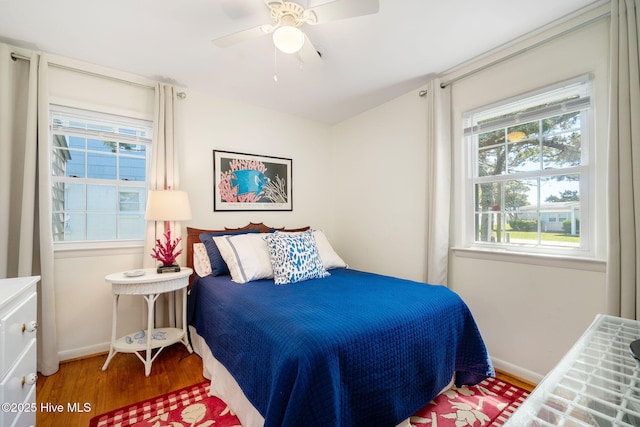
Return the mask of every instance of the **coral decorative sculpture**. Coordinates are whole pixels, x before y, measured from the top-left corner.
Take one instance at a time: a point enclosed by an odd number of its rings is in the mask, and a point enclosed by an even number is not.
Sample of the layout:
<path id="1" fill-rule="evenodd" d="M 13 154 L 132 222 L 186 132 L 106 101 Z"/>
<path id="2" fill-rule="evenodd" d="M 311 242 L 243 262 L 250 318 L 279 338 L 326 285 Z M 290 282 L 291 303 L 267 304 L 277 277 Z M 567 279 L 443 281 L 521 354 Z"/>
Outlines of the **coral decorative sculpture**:
<path id="1" fill-rule="evenodd" d="M 165 241 L 163 244 L 160 239 L 156 239 L 156 245 L 152 250 L 151 257 L 161 262 L 163 264 L 157 269 L 158 273 L 165 271 L 180 271 L 180 267 L 176 263 L 176 258 L 182 253 L 182 249 L 177 248 L 181 238 L 179 237 L 173 240 L 171 238 L 171 230 L 169 229 L 163 235 Z"/>

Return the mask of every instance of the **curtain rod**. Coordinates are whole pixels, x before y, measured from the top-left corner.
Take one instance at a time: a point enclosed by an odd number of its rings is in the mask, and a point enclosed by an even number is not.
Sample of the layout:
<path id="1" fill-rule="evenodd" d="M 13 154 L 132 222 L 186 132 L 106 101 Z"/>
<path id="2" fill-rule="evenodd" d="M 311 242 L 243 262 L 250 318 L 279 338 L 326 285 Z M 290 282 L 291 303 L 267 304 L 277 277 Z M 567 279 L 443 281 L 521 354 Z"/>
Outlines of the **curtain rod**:
<path id="1" fill-rule="evenodd" d="M 149 89 L 155 89 L 155 85 L 153 85 L 135 82 L 124 79 L 119 78 L 100 74 L 72 67 L 54 63 L 50 63 L 51 66 L 62 69 L 87 75 L 94 77 L 97 77 L 114 81 L 144 88 Z M 15 61 L 19 59 L 22 60 L 30 61 L 29 57 L 13 52 L 10 55 L 12 60 Z M 187 95 L 183 92 L 177 92 L 176 96 L 181 99 L 185 99 Z"/>
<path id="2" fill-rule="evenodd" d="M 550 42 L 588 26 L 610 16 L 610 11 L 589 20 L 556 34 L 510 54 L 479 67 L 461 75 L 441 83 L 440 87 L 444 89 L 445 87 L 465 78 L 513 58 Z"/>

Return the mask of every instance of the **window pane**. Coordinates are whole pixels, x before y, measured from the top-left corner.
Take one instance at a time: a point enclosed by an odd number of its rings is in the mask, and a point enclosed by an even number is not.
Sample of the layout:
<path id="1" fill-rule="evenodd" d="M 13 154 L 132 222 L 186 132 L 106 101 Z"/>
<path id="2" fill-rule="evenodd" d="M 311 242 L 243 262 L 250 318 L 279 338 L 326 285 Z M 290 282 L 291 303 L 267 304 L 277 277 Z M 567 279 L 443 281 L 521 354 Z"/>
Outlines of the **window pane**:
<path id="1" fill-rule="evenodd" d="M 580 118 L 581 120 L 581 112 L 579 111 L 548 118 L 542 121 L 542 125 L 543 134 L 546 135 L 553 133 L 557 133 L 569 131 L 580 131 L 581 127 Z"/>
<path id="2" fill-rule="evenodd" d="M 499 220 L 497 213 L 482 213 L 476 215 L 476 241 L 481 242 L 496 242 L 496 236 L 495 232 L 496 228 L 496 224 Z"/>
<path id="3" fill-rule="evenodd" d="M 476 225 L 476 241 L 483 242 L 500 243 L 504 243 L 508 242 L 510 237 L 509 234 L 507 224 L 508 215 L 501 211 L 495 211 L 493 212 L 485 212 L 476 215 L 477 222 Z"/>
<path id="4" fill-rule="evenodd" d="M 539 121 L 534 121 L 536 122 L 532 122 L 511 127 L 507 128 L 507 140 L 510 142 L 519 142 L 526 139 L 537 139 L 539 134 Z"/>
<path id="5" fill-rule="evenodd" d="M 65 212 L 54 212 L 52 218 L 52 226 L 53 240 L 54 242 L 59 241 L 64 241 L 65 217 Z"/>
<path id="6" fill-rule="evenodd" d="M 543 142 L 543 169 L 554 169 L 566 167 L 577 166 L 581 164 L 581 141 L 580 134 L 575 132 L 557 135 L 551 139 L 545 139 Z"/>
<path id="7" fill-rule="evenodd" d="M 86 177 L 86 165 L 85 152 L 73 150 L 66 150 L 68 157 L 64 159 L 65 176 L 70 177 L 78 177 L 82 178 Z"/>
<path id="8" fill-rule="evenodd" d="M 478 144 L 479 148 L 482 148 L 495 145 L 497 144 L 501 144 L 505 142 L 505 137 L 504 128 L 499 130 L 490 132 L 483 133 L 478 136 Z"/>
<path id="9" fill-rule="evenodd" d="M 540 146 L 539 141 L 536 139 L 516 143 L 508 144 L 508 173 L 515 173 L 519 172 L 540 170 Z"/>
<path id="10" fill-rule="evenodd" d="M 499 147 L 497 147 L 486 149 L 482 149 L 478 151 L 478 176 L 487 176 L 500 175 L 505 172 L 505 149 L 503 145 Z"/>
<path id="11" fill-rule="evenodd" d="M 88 139 L 87 146 L 88 150 L 95 151 L 110 152 L 115 153 L 117 144 L 114 142 L 95 139 Z"/>
<path id="12" fill-rule="evenodd" d="M 506 195 L 509 201 L 508 218 L 508 243 L 524 245 L 538 243 L 538 223 L 539 223 L 537 202 L 538 198 L 538 179 L 527 179 L 525 180 L 516 180 L 508 181 L 505 186 L 507 190 Z"/>
<path id="13" fill-rule="evenodd" d="M 503 207 L 504 185 L 500 182 L 490 183 L 476 184 L 476 204 L 478 211 L 476 215 L 476 237 L 477 241 L 490 242 L 502 241 L 504 235 L 505 225 L 505 216 L 503 212 Z"/>
<path id="14" fill-rule="evenodd" d="M 87 173 L 89 178 L 107 179 L 114 180 L 116 179 L 116 157 L 113 155 L 103 154 L 87 153 L 87 160 L 88 164 Z"/>
<path id="15" fill-rule="evenodd" d="M 540 213 L 543 243 L 565 246 L 580 246 L 580 215 L 581 209 L 579 188 L 580 183 L 578 174 L 562 175 L 541 179 L 541 198 Z M 553 217 L 557 218 L 555 222 L 549 219 Z"/>
<path id="16" fill-rule="evenodd" d="M 116 196 L 117 190 L 115 186 L 97 185 L 87 185 L 87 211 L 100 212 L 106 212 L 115 213 L 117 208 Z"/>
<path id="17" fill-rule="evenodd" d="M 87 240 L 114 240 L 117 238 L 116 229 L 116 216 L 112 214 L 87 213 Z"/>
<path id="18" fill-rule="evenodd" d="M 524 209 L 525 210 L 532 206 L 537 205 L 537 179 L 523 179 L 521 180 L 511 180 L 505 182 L 505 209 L 506 211 L 516 215 Z"/>
<path id="19" fill-rule="evenodd" d="M 146 222 L 144 216 L 141 212 L 140 214 L 119 214 L 119 220 L 118 239 L 144 239 Z"/>
<path id="20" fill-rule="evenodd" d="M 120 180 L 144 182 L 146 177 L 146 160 L 143 158 L 123 157 L 120 157 Z"/>
<path id="21" fill-rule="evenodd" d="M 61 149 L 55 148 L 52 152 L 52 176 L 67 176 L 68 163 L 71 159 L 71 153 L 66 149 Z M 84 169 L 82 169 L 82 173 L 84 173 Z"/>
<path id="22" fill-rule="evenodd" d="M 502 192 L 503 184 L 499 182 L 492 183 L 476 184 L 475 190 L 477 211 L 492 211 L 501 210 L 502 198 Z"/>
<path id="23" fill-rule="evenodd" d="M 74 184 L 64 183 L 62 184 L 64 191 L 64 206 L 62 206 L 60 210 L 73 211 L 85 211 L 85 184 Z M 56 205 L 52 208 L 56 211 Z"/>
<path id="24" fill-rule="evenodd" d="M 147 152 L 145 145 L 135 144 L 123 143 L 119 143 L 119 147 L 120 153 L 133 156 L 145 157 Z"/>
<path id="25" fill-rule="evenodd" d="M 119 212 L 143 212 L 147 209 L 145 207 L 146 201 L 145 197 L 146 191 L 142 188 L 134 189 L 120 190 L 119 197 Z"/>
<path id="26" fill-rule="evenodd" d="M 59 182 L 52 182 L 52 212 L 64 211 L 65 209 L 66 197 L 65 188 L 67 184 Z"/>
<path id="27" fill-rule="evenodd" d="M 86 139 L 81 137 L 74 136 L 70 136 L 67 138 L 68 146 L 71 148 L 86 149 Z"/>
<path id="28" fill-rule="evenodd" d="M 85 213 L 66 213 L 64 217 L 64 241 L 77 241 L 86 240 L 85 227 Z"/>

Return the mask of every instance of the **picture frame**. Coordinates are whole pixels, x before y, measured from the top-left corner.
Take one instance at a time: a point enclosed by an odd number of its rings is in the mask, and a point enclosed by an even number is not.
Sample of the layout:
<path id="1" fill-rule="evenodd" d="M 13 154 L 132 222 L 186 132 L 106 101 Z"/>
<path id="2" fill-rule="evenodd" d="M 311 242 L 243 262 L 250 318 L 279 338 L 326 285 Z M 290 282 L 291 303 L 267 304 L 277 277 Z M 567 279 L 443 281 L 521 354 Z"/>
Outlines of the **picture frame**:
<path id="1" fill-rule="evenodd" d="M 292 159 L 261 155 L 218 150 L 213 150 L 213 181 L 214 211 L 292 211 Z"/>

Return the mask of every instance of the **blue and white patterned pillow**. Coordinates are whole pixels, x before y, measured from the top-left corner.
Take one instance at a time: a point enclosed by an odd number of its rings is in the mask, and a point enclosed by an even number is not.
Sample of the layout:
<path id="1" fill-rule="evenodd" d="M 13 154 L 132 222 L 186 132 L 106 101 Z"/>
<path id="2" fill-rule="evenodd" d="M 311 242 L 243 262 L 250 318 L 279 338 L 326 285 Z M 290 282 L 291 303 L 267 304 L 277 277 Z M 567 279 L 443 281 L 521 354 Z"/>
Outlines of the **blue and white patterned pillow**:
<path id="1" fill-rule="evenodd" d="M 275 284 L 287 284 L 315 278 L 322 278 L 331 274 L 326 271 L 319 255 L 314 236 L 312 230 L 301 232 L 275 232 L 264 237 L 269 249 Z"/>

